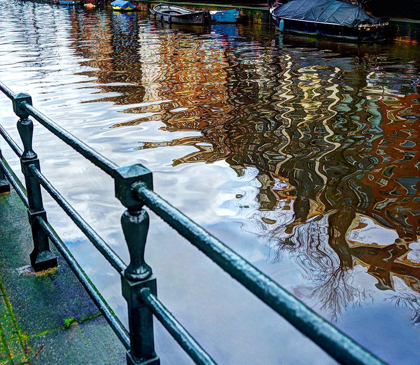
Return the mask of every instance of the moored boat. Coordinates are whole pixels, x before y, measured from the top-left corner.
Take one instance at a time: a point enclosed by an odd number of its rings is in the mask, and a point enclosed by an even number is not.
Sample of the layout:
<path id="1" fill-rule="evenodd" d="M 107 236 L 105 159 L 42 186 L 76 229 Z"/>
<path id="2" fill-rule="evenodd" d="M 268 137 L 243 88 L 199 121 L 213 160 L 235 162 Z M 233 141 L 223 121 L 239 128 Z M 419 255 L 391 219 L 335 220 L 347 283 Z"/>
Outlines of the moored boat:
<path id="1" fill-rule="evenodd" d="M 379 40 L 385 37 L 385 30 L 389 22 L 371 16 L 366 13 L 358 6 L 335 0 L 294 0 L 269 10 L 275 22 L 276 27 L 281 31 L 299 34 L 337 38 L 346 40 L 362 42 Z"/>
<path id="2" fill-rule="evenodd" d="M 229 9 L 231 10 L 227 10 L 217 11 L 217 10 L 209 12 L 212 22 L 221 23 L 236 23 L 240 13 L 239 9 Z"/>
<path id="3" fill-rule="evenodd" d="M 189 9 L 174 5 L 164 4 L 158 4 L 150 10 L 155 19 L 168 23 L 183 24 L 204 24 L 208 22 L 210 18 L 209 12 L 205 10 L 203 11 L 197 11 Z"/>
<path id="4" fill-rule="evenodd" d="M 67 5 L 67 6 L 71 5 L 75 5 L 78 3 L 74 0 L 59 0 L 59 5 Z"/>
<path id="5" fill-rule="evenodd" d="M 127 1 L 120 0 L 116 0 L 109 5 L 111 5 L 113 10 L 118 11 L 124 11 L 122 12 L 132 11 L 137 8 L 136 7 L 136 6 Z"/>

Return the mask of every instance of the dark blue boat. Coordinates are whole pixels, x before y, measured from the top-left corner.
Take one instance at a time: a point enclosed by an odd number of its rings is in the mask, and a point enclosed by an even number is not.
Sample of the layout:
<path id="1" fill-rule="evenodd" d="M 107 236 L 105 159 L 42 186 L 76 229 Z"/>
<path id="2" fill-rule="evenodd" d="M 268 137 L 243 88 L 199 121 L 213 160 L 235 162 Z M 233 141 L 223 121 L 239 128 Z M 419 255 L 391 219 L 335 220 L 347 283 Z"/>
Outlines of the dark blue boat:
<path id="1" fill-rule="evenodd" d="M 373 17 L 367 14 L 358 6 L 334 0 L 294 0 L 287 3 L 271 9 L 270 12 L 275 22 L 276 27 L 281 31 L 300 34 L 330 37 L 359 42 L 380 40 L 384 38 L 384 30 L 388 26 L 388 22 L 378 18 Z"/>

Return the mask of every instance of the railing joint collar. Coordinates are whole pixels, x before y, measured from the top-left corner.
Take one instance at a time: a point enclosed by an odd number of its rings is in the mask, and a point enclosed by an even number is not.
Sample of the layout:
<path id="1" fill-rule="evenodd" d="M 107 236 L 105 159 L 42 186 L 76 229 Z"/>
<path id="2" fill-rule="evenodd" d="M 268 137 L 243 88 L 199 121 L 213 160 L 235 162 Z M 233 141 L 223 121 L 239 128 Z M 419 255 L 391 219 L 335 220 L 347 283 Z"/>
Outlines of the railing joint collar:
<path id="1" fill-rule="evenodd" d="M 29 114 L 26 109 L 26 105 L 31 105 L 32 107 L 32 99 L 30 95 L 25 93 L 19 93 L 13 100 L 13 108 L 16 115 L 22 120 L 29 118 Z"/>
<path id="2" fill-rule="evenodd" d="M 135 164 L 133 165 L 121 167 L 115 170 L 114 181 L 115 179 L 115 195 L 121 202 L 121 203 L 131 211 L 140 210 L 143 204 L 133 193 L 133 189 L 139 184 L 144 183 L 149 189 L 153 190 L 153 183 L 152 172 L 141 164 Z"/>

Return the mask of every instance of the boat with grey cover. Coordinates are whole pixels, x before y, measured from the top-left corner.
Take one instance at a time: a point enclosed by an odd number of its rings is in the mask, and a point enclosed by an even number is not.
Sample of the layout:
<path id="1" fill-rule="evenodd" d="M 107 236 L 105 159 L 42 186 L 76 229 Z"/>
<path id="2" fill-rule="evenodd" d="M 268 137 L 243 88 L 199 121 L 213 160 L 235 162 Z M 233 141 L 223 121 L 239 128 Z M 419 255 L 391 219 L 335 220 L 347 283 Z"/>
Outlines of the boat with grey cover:
<path id="1" fill-rule="evenodd" d="M 385 30 L 388 25 L 387 21 L 382 19 L 376 18 L 367 14 L 358 6 L 349 4 L 335 0 L 293 0 L 269 10 L 275 22 L 275 26 L 281 31 L 292 33 L 315 36 L 319 36 L 337 38 L 345 40 L 361 42 L 368 41 L 375 41 L 383 39 L 385 35 Z"/>
<path id="2" fill-rule="evenodd" d="M 207 10 L 201 11 L 197 11 L 189 9 L 174 5 L 164 4 L 159 4 L 150 9 L 151 13 L 155 19 L 168 23 L 185 24 L 205 24 L 209 22 L 210 18 L 209 12 Z"/>

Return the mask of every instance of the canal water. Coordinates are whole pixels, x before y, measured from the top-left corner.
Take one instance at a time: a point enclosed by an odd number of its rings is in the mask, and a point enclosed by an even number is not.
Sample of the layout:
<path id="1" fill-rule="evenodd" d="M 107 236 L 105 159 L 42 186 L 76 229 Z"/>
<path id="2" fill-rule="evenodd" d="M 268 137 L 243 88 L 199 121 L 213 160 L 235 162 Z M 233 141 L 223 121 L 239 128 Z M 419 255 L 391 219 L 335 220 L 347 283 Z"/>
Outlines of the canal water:
<path id="1" fill-rule="evenodd" d="M 206 28 L 162 25 L 141 12 L 126 14 L 97 9 L 92 11 L 26 1 L 0 0 L 0 79 L 16 92 L 30 92 L 35 106 L 73 134 L 119 165 L 142 163 L 154 172 L 155 190 L 348 335 L 391 364 L 416 364 L 420 356 L 420 298 L 419 189 L 420 47 L 406 43 L 354 44 L 279 35 L 271 25 L 216 25 Z M 146 258 L 157 276 L 159 297 L 220 364 L 328 364 L 334 361 L 177 235 L 158 218 L 152 215 Z M 41 159 L 42 171 L 124 259 L 129 259 L 119 223 L 123 208 L 113 196 L 112 180 L 36 123 L 34 146 Z M 50 199 L 45 198 L 50 220 L 119 317 L 126 323 L 126 311 L 117 275 Z M 158 323 L 156 347 L 164 365 L 192 363 Z M 0 121 L 18 141 L 10 101 L 0 97 Z M 17 172 L 20 164 L 5 147 L 5 155 Z"/>

